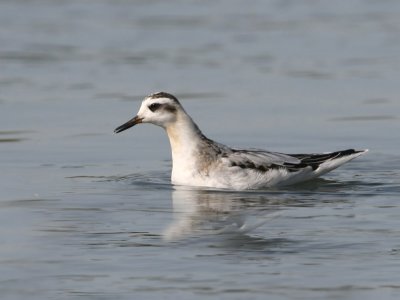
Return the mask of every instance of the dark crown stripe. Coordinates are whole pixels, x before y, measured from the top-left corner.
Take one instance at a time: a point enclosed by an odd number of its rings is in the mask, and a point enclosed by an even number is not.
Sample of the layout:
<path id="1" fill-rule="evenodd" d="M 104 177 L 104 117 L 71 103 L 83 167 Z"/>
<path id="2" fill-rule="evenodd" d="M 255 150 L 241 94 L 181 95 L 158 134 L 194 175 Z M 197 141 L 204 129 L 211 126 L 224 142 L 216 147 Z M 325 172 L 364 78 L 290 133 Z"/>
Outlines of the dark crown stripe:
<path id="1" fill-rule="evenodd" d="M 163 98 L 167 98 L 172 100 L 176 102 L 177 103 L 179 103 L 178 99 L 174 96 L 171 94 L 164 92 L 159 92 L 152 94 L 147 97 L 154 99 Z"/>

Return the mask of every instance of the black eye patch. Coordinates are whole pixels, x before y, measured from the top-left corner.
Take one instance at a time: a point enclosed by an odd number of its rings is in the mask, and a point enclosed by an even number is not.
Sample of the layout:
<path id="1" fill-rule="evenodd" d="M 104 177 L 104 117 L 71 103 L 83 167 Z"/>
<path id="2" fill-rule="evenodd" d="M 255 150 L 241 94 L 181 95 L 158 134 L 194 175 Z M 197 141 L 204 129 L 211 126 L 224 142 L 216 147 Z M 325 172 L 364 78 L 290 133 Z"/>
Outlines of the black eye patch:
<path id="1" fill-rule="evenodd" d="M 153 112 L 154 112 L 159 108 L 161 107 L 161 104 L 159 103 L 153 103 L 147 107 L 152 111 Z"/>

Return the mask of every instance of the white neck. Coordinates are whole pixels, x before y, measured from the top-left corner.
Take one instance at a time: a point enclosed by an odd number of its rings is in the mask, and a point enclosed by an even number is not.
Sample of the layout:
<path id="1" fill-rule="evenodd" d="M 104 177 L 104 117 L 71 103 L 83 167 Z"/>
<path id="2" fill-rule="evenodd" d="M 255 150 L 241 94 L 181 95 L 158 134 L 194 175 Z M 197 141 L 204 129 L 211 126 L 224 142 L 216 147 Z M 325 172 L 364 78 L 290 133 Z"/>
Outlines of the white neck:
<path id="1" fill-rule="evenodd" d="M 194 154 L 203 137 L 202 133 L 190 117 L 184 112 L 179 112 L 176 120 L 174 123 L 168 124 L 165 129 L 168 135 L 171 147 L 173 165 L 172 174 L 172 181 L 178 183 L 183 183 L 182 180 L 190 178 L 192 174 L 196 171 L 196 161 L 194 158 Z"/>

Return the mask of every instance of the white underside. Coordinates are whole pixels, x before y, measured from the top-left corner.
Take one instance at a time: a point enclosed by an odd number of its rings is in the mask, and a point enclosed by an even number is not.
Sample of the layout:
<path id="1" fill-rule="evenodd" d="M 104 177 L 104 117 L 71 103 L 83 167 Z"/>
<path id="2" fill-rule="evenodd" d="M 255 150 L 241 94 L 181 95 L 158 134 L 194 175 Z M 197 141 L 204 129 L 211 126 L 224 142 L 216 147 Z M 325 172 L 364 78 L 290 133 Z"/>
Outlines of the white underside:
<path id="1" fill-rule="evenodd" d="M 283 169 L 273 169 L 266 172 L 261 172 L 251 169 L 243 169 L 239 167 L 228 167 L 224 165 L 217 166 L 209 170 L 206 176 L 198 173 L 192 168 L 178 169 L 174 167 L 171 178 L 173 184 L 194 186 L 219 188 L 239 190 L 267 188 L 278 186 L 283 186 L 303 182 L 320 176 L 335 169 L 345 163 L 367 152 L 367 151 L 357 153 L 336 159 L 329 160 L 323 163 L 315 170 L 309 167 L 296 172 L 290 172 Z"/>

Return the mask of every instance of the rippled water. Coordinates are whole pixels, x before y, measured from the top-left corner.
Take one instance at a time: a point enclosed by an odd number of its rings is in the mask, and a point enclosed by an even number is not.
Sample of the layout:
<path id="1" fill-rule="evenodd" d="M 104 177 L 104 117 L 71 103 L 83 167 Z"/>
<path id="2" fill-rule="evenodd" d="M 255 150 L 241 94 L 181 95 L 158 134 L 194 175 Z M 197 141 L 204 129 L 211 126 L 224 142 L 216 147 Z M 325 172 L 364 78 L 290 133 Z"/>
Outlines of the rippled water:
<path id="1" fill-rule="evenodd" d="M 0 4 L 0 287 L 1 299 L 178 299 L 182 298 L 253 299 L 385 299 L 398 299 L 400 295 L 400 157 L 399 153 L 400 111 L 399 91 L 400 49 L 400 4 L 395 1 L 233 1 L 14 1 L 2 0 Z M 286 152 L 315 152 L 351 148 L 370 148 L 369 153 L 318 180 L 290 188 L 258 191 L 236 192 L 173 187 L 168 179 L 171 165 L 168 142 L 162 130 L 153 126 L 139 126 L 121 135 L 112 135 L 113 129 L 135 114 L 143 96 L 159 90 L 175 93 L 208 137 L 233 146 L 262 148 Z"/>

